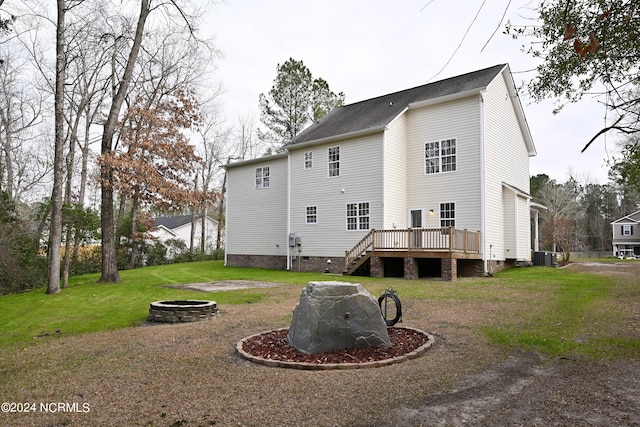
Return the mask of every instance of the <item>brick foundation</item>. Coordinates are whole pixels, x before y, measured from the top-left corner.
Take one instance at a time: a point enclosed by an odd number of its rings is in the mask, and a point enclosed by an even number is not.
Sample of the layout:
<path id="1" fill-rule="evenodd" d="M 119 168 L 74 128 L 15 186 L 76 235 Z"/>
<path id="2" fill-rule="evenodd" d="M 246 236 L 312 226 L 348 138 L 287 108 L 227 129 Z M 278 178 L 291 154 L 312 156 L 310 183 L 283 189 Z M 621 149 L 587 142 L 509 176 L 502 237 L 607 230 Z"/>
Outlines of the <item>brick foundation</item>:
<path id="1" fill-rule="evenodd" d="M 302 256 L 300 257 L 294 256 L 291 261 L 291 271 L 314 272 L 328 272 L 334 274 L 342 274 L 344 267 L 344 257 L 308 257 Z M 236 267 L 249 267 L 279 270 L 286 270 L 287 266 L 287 260 L 286 256 L 259 255 L 245 255 L 227 254 L 227 261 L 226 265 Z M 331 259 L 331 263 L 326 262 Z"/>
<path id="2" fill-rule="evenodd" d="M 472 260 L 458 259 L 457 265 L 458 277 L 483 277 L 484 275 L 483 260 Z"/>
<path id="3" fill-rule="evenodd" d="M 404 260 L 404 278 L 409 280 L 418 279 L 419 275 L 418 269 L 418 265 L 415 259 L 407 256 Z"/>
<path id="4" fill-rule="evenodd" d="M 453 281 L 457 280 L 457 259 L 453 258 L 441 258 L 441 276 L 443 281 Z"/>
<path id="5" fill-rule="evenodd" d="M 382 259 L 383 258 L 372 256 L 370 259 L 370 275 L 371 277 L 382 278 L 384 277 L 384 263 Z"/>

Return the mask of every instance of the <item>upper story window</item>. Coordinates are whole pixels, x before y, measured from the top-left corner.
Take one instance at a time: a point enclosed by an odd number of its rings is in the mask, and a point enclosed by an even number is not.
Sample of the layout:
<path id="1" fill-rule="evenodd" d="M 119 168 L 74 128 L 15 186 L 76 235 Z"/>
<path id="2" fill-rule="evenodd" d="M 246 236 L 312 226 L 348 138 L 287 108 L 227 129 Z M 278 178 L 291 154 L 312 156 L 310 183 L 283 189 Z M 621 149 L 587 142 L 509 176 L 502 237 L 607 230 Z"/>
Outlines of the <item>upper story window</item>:
<path id="1" fill-rule="evenodd" d="M 633 235 L 633 226 L 631 225 L 624 225 L 620 226 L 622 227 L 621 231 L 623 236 L 629 236 Z"/>
<path id="2" fill-rule="evenodd" d="M 317 206 L 310 206 L 306 207 L 306 224 L 316 224 L 317 222 Z"/>
<path id="3" fill-rule="evenodd" d="M 430 174 L 456 171 L 456 139 L 445 139 L 447 140 L 432 142 L 425 143 L 425 174 Z"/>
<path id="4" fill-rule="evenodd" d="M 362 202 L 360 203 L 351 203 L 347 204 L 346 208 L 347 230 L 368 230 L 370 227 L 370 211 L 368 202 Z"/>
<path id="5" fill-rule="evenodd" d="M 264 166 L 256 168 L 255 178 L 256 188 L 269 188 L 270 175 L 269 170 L 269 166 Z"/>
<path id="6" fill-rule="evenodd" d="M 305 152 L 304 155 L 304 168 L 305 170 L 310 169 L 312 169 L 313 165 L 313 152 L 309 151 L 311 152 Z"/>
<path id="7" fill-rule="evenodd" d="M 455 202 L 449 202 L 447 203 L 440 203 L 440 226 L 443 228 L 451 227 L 455 227 Z"/>
<path id="8" fill-rule="evenodd" d="M 328 177 L 336 177 L 340 175 L 340 147 L 332 147 L 328 149 Z"/>

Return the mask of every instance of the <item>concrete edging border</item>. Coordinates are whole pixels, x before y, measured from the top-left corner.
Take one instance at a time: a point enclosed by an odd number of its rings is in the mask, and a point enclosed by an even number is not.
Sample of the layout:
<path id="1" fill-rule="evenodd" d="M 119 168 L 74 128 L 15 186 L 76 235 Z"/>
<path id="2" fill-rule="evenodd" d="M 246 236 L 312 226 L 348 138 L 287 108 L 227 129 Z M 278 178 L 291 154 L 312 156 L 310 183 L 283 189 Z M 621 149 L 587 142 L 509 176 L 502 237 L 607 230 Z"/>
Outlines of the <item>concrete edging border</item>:
<path id="1" fill-rule="evenodd" d="M 397 329 L 405 329 L 412 330 L 427 336 L 427 342 L 421 346 L 414 350 L 401 356 L 392 358 L 369 362 L 355 363 L 332 363 L 320 364 L 305 362 L 297 362 L 268 359 L 252 355 L 243 350 L 243 345 L 245 341 L 268 332 L 279 331 L 289 328 L 282 328 L 271 331 L 264 331 L 244 338 L 236 343 L 236 352 L 243 358 L 251 362 L 264 365 L 264 366 L 306 370 L 324 370 L 347 369 L 358 369 L 378 367 L 399 363 L 418 357 L 427 351 L 435 342 L 433 335 L 415 328 L 407 327 L 400 327 Z"/>

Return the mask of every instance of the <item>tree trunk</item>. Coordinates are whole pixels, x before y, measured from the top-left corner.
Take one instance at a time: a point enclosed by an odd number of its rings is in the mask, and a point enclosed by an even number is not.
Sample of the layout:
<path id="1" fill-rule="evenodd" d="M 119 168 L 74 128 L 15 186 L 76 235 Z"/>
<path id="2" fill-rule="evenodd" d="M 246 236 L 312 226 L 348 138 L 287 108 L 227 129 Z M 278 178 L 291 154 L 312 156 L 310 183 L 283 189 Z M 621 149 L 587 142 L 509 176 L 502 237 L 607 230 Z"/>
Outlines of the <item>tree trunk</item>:
<path id="1" fill-rule="evenodd" d="M 216 249 L 219 250 L 221 249 L 222 230 L 224 222 L 224 216 L 225 210 L 224 208 L 225 204 L 224 204 L 226 189 L 227 177 L 227 173 L 225 170 L 225 174 L 223 178 L 223 183 L 220 195 L 219 207 L 218 216 L 217 235 L 216 242 Z M 227 165 L 229 162 L 227 160 Z"/>
<path id="2" fill-rule="evenodd" d="M 102 255 L 102 273 L 98 283 L 116 283 L 120 281 L 117 263 L 115 241 L 115 230 L 112 179 L 112 171 L 109 167 L 101 166 L 101 188 L 102 192 L 101 201 Z M 113 100 L 104 128 L 101 146 L 101 154 L 108 154 L 112 149 L 112 142 L 121 108 L 133 74 L 135 64 L 142 41 L 145 24 L 150 11 L 150 0 L 141 0 L 141 6 L 134 39 L 122 79 Z"/>
<path id="3" fill-rule="evenodd" d="M 131 214 L 131 250 L 129 264 L 129 268 L 131 269 L 135 268 L 135 262 L 137 255 L 138 250 L 137 231 L 137 224 L 136 217 L 138 206 L 138 201 L 137 197 L 133 197 L 132 203 Z"/>
<path id="4" fill-rule="evenodd" d="M 56 74 L 54 108 L 55 126 L 54 149 L 54 178 L 52 194 L 52 209 L 48 259 L 49 263 L 47 287 L 46 294 L 60 293 L 60 252 L 62 232 L 62 190 L 64 155 L 64 109 L 65 51 L 64 45 L 65 17 L 65 0 L 57 0 L 56 56 Z"/>
<path id="5" fill-rule="evenodd" d="M 203 255 L 205 254 L 206 229 L 207 206 L 207 202 L 205 198 L 201 214 L 201 234 L 200 239 L 201 237 L 200 246 L 200 250 Z"/>
<path id="6" fill-rule="evenodd" d="M 189 252 L 192 256 L 194 249 L 195 233 L 196 217 L 195 213 L 196 213 L 195 203 L 190 206 L 191 220 L 190 239 Z M 197 192 L 198 190 L 198 174 L 195 178 L 194 191 Z"/>

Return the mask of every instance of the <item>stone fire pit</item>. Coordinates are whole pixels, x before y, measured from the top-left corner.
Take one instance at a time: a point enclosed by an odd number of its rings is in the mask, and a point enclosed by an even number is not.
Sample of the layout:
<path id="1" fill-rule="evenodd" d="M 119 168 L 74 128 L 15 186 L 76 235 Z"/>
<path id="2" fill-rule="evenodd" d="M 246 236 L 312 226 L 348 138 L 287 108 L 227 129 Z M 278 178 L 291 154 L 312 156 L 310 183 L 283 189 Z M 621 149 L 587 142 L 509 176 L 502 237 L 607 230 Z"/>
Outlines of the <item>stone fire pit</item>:
<path id="1" fill-rule="evenodd" d="M 166 322 L 170 323 L 199 321 L 212 319 L 218 312 L 217 304 L 215 301 L 199 300 L 169 300 L 167 301 L 157 301 L 150 304 L 148 320 L 152 322 Z"/>

